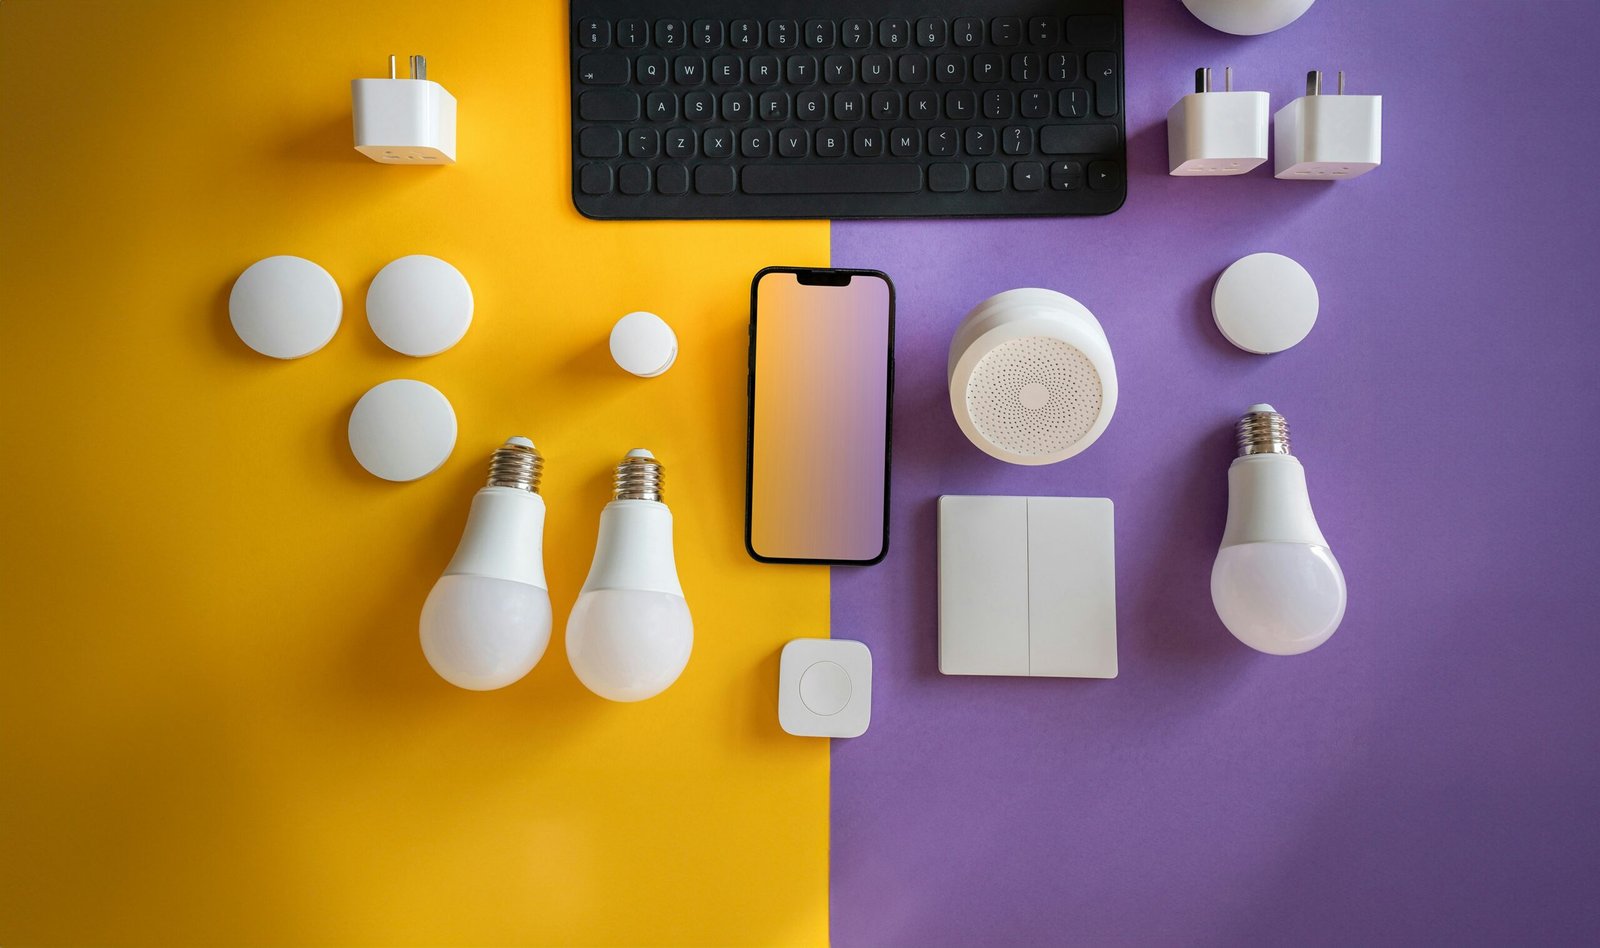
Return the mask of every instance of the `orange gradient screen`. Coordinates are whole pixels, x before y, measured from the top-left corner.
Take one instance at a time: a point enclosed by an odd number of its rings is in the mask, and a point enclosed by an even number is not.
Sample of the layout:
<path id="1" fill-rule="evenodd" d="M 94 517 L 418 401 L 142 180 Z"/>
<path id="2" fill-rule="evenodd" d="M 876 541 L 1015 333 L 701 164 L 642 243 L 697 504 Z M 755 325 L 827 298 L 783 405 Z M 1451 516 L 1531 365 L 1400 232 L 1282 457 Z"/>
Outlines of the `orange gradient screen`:
<path id="1" fill-rule="evenodd" d="M 757 286 L 754 319 L 753 429 L 749 539 L 756 555 L 777 559 L 869 561 L 884 553 L 891 295 L 887 279 L 855 273 L 846 286 L 802 284 L 795 273 L 773 272 L 761 277 Z"/>

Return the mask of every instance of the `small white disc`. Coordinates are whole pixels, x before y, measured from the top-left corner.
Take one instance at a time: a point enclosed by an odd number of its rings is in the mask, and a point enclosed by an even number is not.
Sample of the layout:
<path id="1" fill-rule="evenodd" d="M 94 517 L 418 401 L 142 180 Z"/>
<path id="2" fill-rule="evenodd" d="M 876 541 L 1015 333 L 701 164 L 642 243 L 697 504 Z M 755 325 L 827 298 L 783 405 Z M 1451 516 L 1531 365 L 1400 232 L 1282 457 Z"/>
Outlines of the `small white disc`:
<path id="1" fill-rule="evenodd" d="M 381 479 L 400 482 L 416 480 L 437 470 L 451 455 L 457 436 L 457 422 L 449 401 L 437 389 L 420 381 L 398 379 L 383 382 L 366 392 L 357 403 L 350 416 L 348 432 L 351 451 L 363 468 Z"/>
<path id="2" fill-rule="evenodd" d="M 418 254 L 399 258 L 384 266 L 373 279 L 366 298 L 367 316 L 372 329 L 384 344 L 400 353 L 416 357 L 432 356 L 448 350 L 462 338 L 470 325 L 474 306 L 471 290 L 464 276 L 452 265 L 436 257 Z"/>
<path id="3" fill-rule="evenodd" d="M 614 360 L 621 368 L 637 376 L 648 378 L 660 375 L 673 365 L 678 353 L 678 345 L 675 333 L 659 316 L 649 312 L 639 311 L 625 315 L 614 326 L 609 339 L 610 350 Z"/>
<path id="4" fill-rule="evenodd" d="M 1319 309 L 1319 295 L 1314 281 L 1305 268 L 1291 258 L 1275 253 L 1255 253 L 1240 259 L 1228 267 L 1217 280 L 1212 295 L 1213 316 L 1220 331 L 1235 347 L 1258 354 L 1276 353 L 1294 346 L 1308 335 L 1316 321 Z"/>
<path id="5" fill-rule="evenodd" d="M 342 312 L 342 297 L 337 283 L 328 272 L 314 262 L 292 255 L 267 257 L 251 265 L 235 281 L 229 297 L 229 315 L 235 332 L 246 345 L 257 352 L 278 359 L 296 359 L 310 354 L 324 347 L 334 336 L 340 324 Z"/>

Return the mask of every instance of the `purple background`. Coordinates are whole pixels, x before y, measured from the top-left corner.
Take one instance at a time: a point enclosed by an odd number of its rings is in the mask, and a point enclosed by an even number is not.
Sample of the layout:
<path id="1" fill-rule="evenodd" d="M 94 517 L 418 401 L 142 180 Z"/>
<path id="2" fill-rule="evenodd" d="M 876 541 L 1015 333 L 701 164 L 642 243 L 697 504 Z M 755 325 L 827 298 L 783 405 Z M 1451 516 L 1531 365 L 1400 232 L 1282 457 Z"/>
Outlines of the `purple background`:
<path id="1" fill-rule="evenodd" d="M 1132 0 L 1127 18 L 1131 198 L 1109 219 L 836 223 L 834 265 L 884 268 L 896 282 L 899 302 L 893 548 L 882 566 L 833 572 L 833 634 L 868 642 L 877 666 L 872 730 L 833 748 L 832 914 L 836 944 L 1600 942 L 1600 594 L 1596 476 L 1600 434 L 1599 124 L 1593 95 L 1600 3 L 1424 0 L 1323 0 L 1286 31 L 1258 38 L 1229 38 L 1194 21 L 1175 0 Z M 1121 677 L 1113 681 L 942 678 L 937 671 L 935 499 L 941 492 L 1109 496 L 1116 502 Z M 1122 398 L 1108 433 L 1081 457 L 1038 470 L 1003 465 L 968 445 L 950 417 L 944 375 L 947 340 L 969 306 L 1005 288 L 1036 285 L 1069 292 L 1100 316 L 1117 357 Z M 1260 656 L 1234 641 L 1213 614 L 1207 580 L 1224 520 L 1232 422 L 1254 401 L 1269 400 L 1289 417 L 1321 522 L 1352 590 L 1344 626 L 1322 649 L 1297 659 Z M 1307 68 L 1346 69 L 1350 91 L 1384 94 L 1384 166 L 1357 181 L 1325 184 L 1274 181 L 1268 166 L 1241 178 L 1167 178 L 1164 115 L 1200 66 L 1233 64 L 1237 88 L 1270 90 L 1275 110 L 1301 92 Z M 1319 324 L 1297 349 L 1267 358 L 1234 351 L 1211 324 L 1207 300 L 1214 277 L 1235 258 L 1264 249 L 1289 254 L 1309 268 L 1323 294 Z"/>

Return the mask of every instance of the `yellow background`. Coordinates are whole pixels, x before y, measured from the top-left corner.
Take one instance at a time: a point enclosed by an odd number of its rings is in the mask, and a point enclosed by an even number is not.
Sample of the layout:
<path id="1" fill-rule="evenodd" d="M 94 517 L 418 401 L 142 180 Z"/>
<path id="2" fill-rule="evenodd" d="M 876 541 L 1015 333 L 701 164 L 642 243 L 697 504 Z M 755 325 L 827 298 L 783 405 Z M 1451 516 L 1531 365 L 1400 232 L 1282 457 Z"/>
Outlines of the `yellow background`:
<path id="1" fill-rule="evenodd" d="M 827 572 L 753 565 L 741 549 L 748 278 L 763 265 L 827 263 L 826 223 L 601 224 L 579 218 L 569 200 L 566 4 L 558 0 L 211 2 L 7 0 L 0 6 L 0 446 L 0 703 L 0 942 L 645 943 L 821 943 L 827 935 L 827 742 L 786 737 L 775 723 L 777 652 L 787 638 L 827 633 Z M 509 434 L 530 435 L 546 454 L 547 556 L 557 627 L 549 653 L 527 679 L 497 694 L 459 692 L 431 674 L 415 638 L 419 607 L 452 551 L 490 451 Z M 696 620 L 696 651 L 682 680 L 657 700 L 617 706 L 588 694 L 568 670 L 561 624 L 587 569 L 612 463 L 633 446 L 650 446 L 667 464 L 681 574 Z M 349 79 L 386 74 L 388 54 L 421 53 L 460 102 L 459 165 L 441 169 L 378 166 L 351 150 Z M 344 325 L 326 350 L 294 363 L 253 355 L 230 333 L 225 304 L 232 280 L 253 260 L 280 252 L 306 256 L 331 271 L 345 295 Z M 461 423 L 456 451 L 442 471 L 411 485 L 381 483 L 354 464 L 344 440 L 348 411 L 367 387 L 395 376 L 424 379 L 450 396 Z M 366 326 L 362 302 L 370 277 L 389 259 L 419 251 L 449 259 L 470 279 L 478 304 L 472 329 L 455 350 L 414 361 L 384 349 Z M 612 320 L 635 307 L 659 311 L 679 331 L 683 355 L 664 378 L 636 381 L 609 364 L 605 337 Z"/>

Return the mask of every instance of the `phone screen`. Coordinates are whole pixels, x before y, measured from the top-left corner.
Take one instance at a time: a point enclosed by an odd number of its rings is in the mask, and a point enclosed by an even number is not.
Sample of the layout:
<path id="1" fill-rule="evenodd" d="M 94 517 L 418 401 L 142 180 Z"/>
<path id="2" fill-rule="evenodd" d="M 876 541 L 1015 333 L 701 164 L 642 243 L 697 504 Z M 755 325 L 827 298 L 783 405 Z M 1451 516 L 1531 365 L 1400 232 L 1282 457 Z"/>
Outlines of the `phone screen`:
<path id="1" fill-rule="evenodd" d="M 747 546 L 756 559 L 862 564 L 878 561 L 886 552 L 894 291 L 886 275 L 869 271 L 768 269 L 757 275 L 753 287 L 751 337 L 750 433 Z"/>

